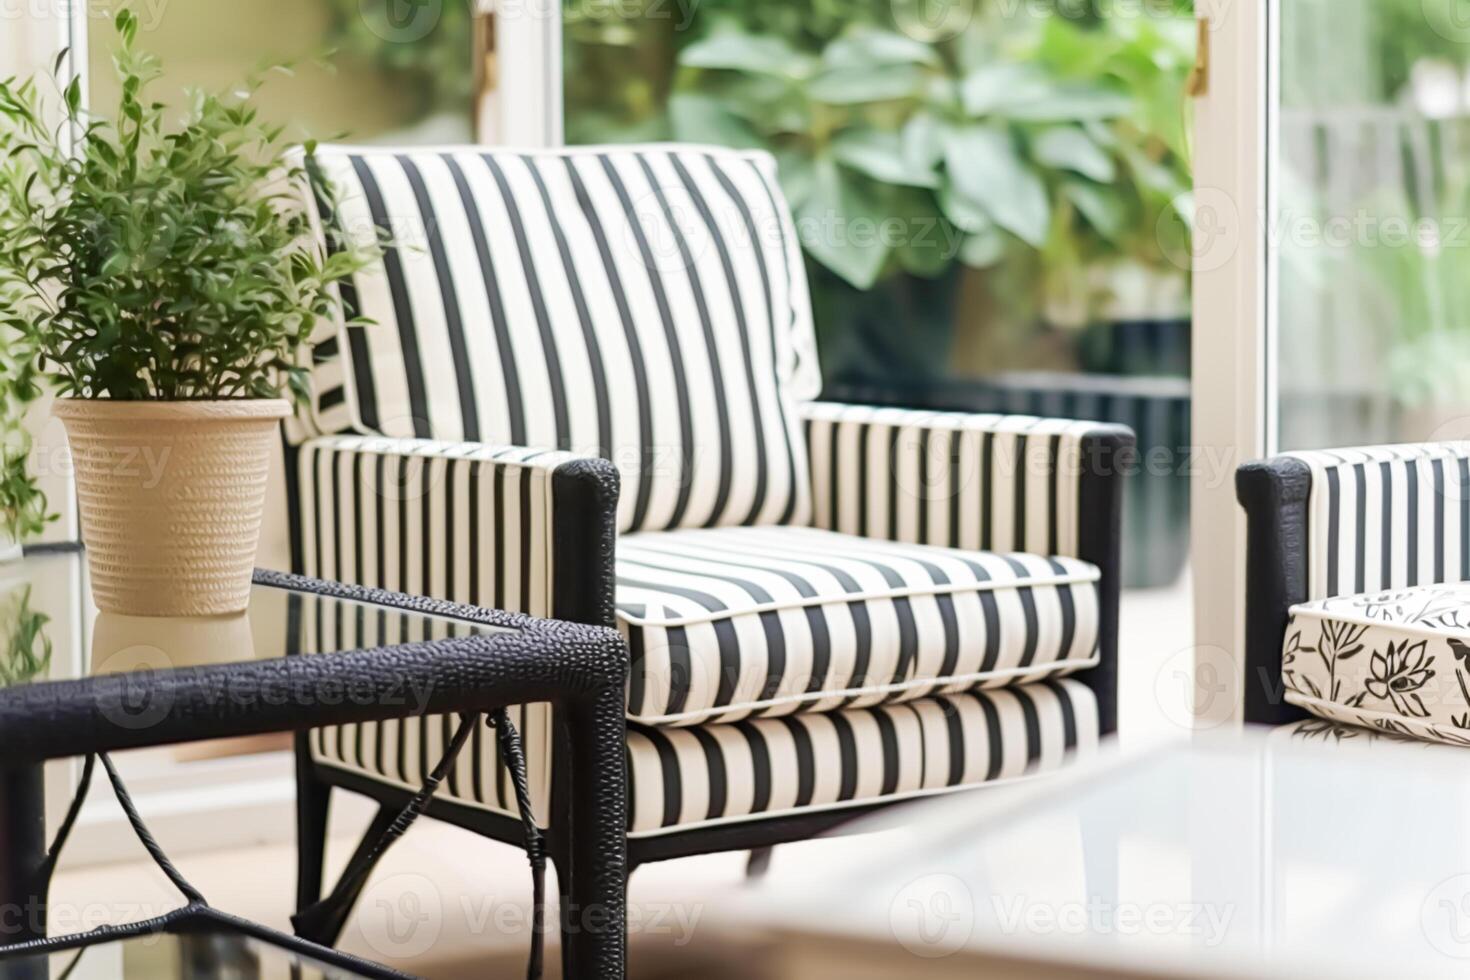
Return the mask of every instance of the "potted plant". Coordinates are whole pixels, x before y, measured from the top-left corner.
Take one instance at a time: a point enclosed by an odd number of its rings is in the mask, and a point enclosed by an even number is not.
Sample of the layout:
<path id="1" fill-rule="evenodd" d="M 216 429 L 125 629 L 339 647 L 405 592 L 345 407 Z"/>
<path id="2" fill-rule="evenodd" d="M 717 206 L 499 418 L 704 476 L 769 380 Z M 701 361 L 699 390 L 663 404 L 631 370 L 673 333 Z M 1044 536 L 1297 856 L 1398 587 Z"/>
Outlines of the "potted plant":
<path id="1" fill-rule="evenodd" d="M 306 397 L 306 375 L 297 355 L 317 324 L 336 310 L 336 282 L 360 268 L 365 251 L 350 245 L 319 254 L 290 181 L 302 180 L 312 147 L 303 160 L 289 155 L 280 128 L 262 122 L 251 104 L 259 78 L 228 94 L 191 93 L 181 119 L 170 125 L 170 107 L 146 97 L 146 89 L 161 73 L 157 58 L 136 48 L 137 17 L 126 10 L 116 17 L 120 101 L 111 119 L 84 111 L 78 80 L 60 89 L 63 126 L 49 124 L 36 80 L 0 84 L 0 326 L 28 338 L 59 397 L 53 409 L 68 431 L 95 598 L 103 611 L 144 615 L 219 615 L 245 609 L 261 520 L 271 444 L 290 406 L 284 394 Z"/>

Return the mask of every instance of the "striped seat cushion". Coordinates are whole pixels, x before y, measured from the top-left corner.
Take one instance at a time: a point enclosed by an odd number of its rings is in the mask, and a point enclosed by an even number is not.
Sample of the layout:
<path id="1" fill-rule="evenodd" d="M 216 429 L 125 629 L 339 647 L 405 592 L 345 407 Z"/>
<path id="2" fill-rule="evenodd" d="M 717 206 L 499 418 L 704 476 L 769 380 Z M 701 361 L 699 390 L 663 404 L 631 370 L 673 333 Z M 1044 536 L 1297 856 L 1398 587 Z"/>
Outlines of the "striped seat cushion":
<path id="1" fill-rule="evenodd" d="M 1046 771 L 1061 765 L 1070 750 L 1091 751 L 1099 741 L 1096 704 L 1092 691 L 1073 679 L 929 698 L 900 704 L 679 729 L 629 728 L 630 835 L 647 836 L 704 825 L 841 807 L 935 793 Z"/>
<path id="2" fill-rule="evenodd" d="M 819 381 L 801 251 L 768 154 L 688 146 L 649 146 L 521 152 L 470 147 L 442 150 L 322 147 L 313 163 L 335 192 L 310 196 L 319 219 L 358 238 L 379 228 L 393 239 L 383 256 L 343 286 L 346 315 L 373 321 L 367 326 L 338 325 L 338 335 L 317 348 L 315 430 L 559 449 L 604 456 L 617 464 L 623 478 L 618 517 L 621 531 L 736 524 L 805 523 L 810 508 L 805 446 L 792 406 L 815 395 Z"/>
<path id="3" fill-rule="evenodd" d="M 865 539 L 814 528 L 692 529 L 624 537 L 617 548 L 616 616 L 633 652 L 628 702 L 629 719 L 647 725 L 684 725 L 804 711 L 827 711 L 1057 676 L 1097 664 L 1099 615 L 1097 567 L 1073 558 L 971 551 Z"/>
<path id="4" fill-rule="evenodd" d="M 1470 583 L 1462 582 L 1321 599 L 1292 606 L 1284 643 L 1282 671 L 1286 700 L 1326 720 L 1370 727 L 1397 735 L 1470 747 Z"/>

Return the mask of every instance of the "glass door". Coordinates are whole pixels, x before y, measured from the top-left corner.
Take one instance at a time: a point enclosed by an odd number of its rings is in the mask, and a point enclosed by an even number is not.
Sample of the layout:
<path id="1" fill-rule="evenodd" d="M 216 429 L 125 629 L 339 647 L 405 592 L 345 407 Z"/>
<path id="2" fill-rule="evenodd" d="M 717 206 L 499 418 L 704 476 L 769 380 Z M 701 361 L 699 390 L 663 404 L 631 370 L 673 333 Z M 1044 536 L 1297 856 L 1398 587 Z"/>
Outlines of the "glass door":
<path id="1" fill-rule="evenodd" d="M 1210 48 L 1208 85 L 1196 103 L 1194 266 L 1195 361 L 1193 415 L 1197 455 L 1223 464 L 1195 473 L 1192 515 L 1196 612 L 1195 694 L 1199 716 L 1221 721 L 1238 716 L 1244 586 L 1244 526 L 1229 475 L 1239 463 L 1283 451 L 1463 437 L 1470 414 L 1470 209 L 1470 4 L 1463 0 L 1219 0 L 1198 5 Z"/>
<path id="2" fill-rule="evenodd" d="M 1429 440 L 1470 413 L 1470 90 L 1470 5 L 1460 0 L 1291 0 L 1281 5 L 1276 67 L 1281 80 L 1275 101 L 1277 140 L 1270 177 L 1277 188 L 1271 242 L 1275 276 L 1276 448 L 1290 450 Z"/>
<path id="3" fill-rule="evenodd" d="M 1124 422 L 1137 432 L 1146 462 L 1127 487 L 1122 646 L 1141 661 L 1166 660 L 1179 651 L 1190 624 L 1187 576 L 1190 347 L 1188 226 L 1190 180 L 1185 89 L 1197 35 L 1190 0 L 889 3 L 881 0 L 639 0 L 619 5 L 562 0 L 564 128 L 567 143 L 596 144 L 664 140 L 765 149 L 774 155 L 805 255 L 828 400 Z"/>

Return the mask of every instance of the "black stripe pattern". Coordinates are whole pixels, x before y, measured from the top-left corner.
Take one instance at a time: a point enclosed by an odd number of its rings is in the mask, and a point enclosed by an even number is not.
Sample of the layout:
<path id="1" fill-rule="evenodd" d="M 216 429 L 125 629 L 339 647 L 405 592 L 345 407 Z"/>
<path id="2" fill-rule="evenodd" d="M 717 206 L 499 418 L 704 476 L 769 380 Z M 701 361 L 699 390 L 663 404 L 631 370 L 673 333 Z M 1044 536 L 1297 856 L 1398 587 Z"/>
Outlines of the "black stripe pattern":
<path id="1" fill-rule="evenodd" d="M 323 436 L 304 443 L 298 450 L 299 524 L 305 573 L 315 577 L 543 616 L 552 614 L 552 477 L 557 468 L 581 457 L 552 451 L 364 436 Z M 431 716 L 313 731 L 311 741 L 315 761 L 367 774 L 399 787 L 417 789 L 443 751 L 452 730 L 448 717 Z M 514 786 L 499 756 L 499 741 L 478 731 L 439 793 L 516 816 Z M 536 703 L 511 710 L 526 745 L 533 810 L 544 815 L 550 798 L 550 707 Z M 326 630 L 324 643 L 344 643 L 342 631 L 351 630 L 367 644 L 422 639 L 397 635 L 381 613 L 362 622 L 312 622 L 307 635 Z"/>
<path id="2" fill-rule="evenodd" d="M 1085 439 L 1099 423 L 1029 416 L 925 411 L 816 402 L 801 406 L 812 472 L 815 526 L 858 536 L 973 550 L 1011 551 L 1050 556 L 1076 556 L 1079 542 L 1079 485 L 1084 469 L 1081 453 Z"/>
<path id="3" fill-rule="evenodd" d="M 1308 598 L 1315 599 L 1470 579 L 1470 443 L 1447 442 L 1289 453 L 1311 467 L 1311 484 L 1308 517 Z"/>
<path id="4" fill-rule="evenodd" d="M 647 836 L 704 825 L 855 805 L 947 791 L 1052 770 L 1073 755 L 1090 753 L 1098 743 L 1096 703 L 1090 690 L 1072 679 L 931 698 L 907 703 L 677 729 L 630 726 L 628 755 L 630 782 L 630 836 Z"/>
<path id="5" fill-rule="evenodd" d="M 616 609 L 634 661 L 628 689 L 634 834 L 934 792 L 1040 771 L 1097 739 L 1098 705 L 1087 687 L 1063 676 L 1098 663 L 1099 569 L 1079 559 L 1081 451 L 1095 424 L 1021 416 L 920 412 L 811 403 L 820 387 L 801 252 L 768 155 L 682 145 L 537 151 L 322 149 L 316 159 L 337 193 L 307 196 L 315 220 L 363 238 L 385 230 L 395 241 L 381 262 L 342 286 L 345 316 L 372 321 L 318 338 L 312 355 L 316 402 L 288 431 L 297 454 L 296 547 L 308 575 L 547 617 L 554 596 L 553 477 L 560 466 L 598 454 L 620 469 Z M 314 731 L 316 761 L 415 789 L 451 734 L 447 718 Z M 478 736 L 440 792 L 465 804 L 514 815 L 515 801 L 494 740 Z M 514 716 L 526 744 L 534 809 L 548 813 L 551 764 L 550 709 L 531 704 Z"/>
<path id="6" fill-rule="evenodd" d="M 682 530 L 624 537 L 617 558 L 617 616 L 632 652 L 628 718 L 647 725 L 680 725 L 870 705 L 980 687 L 996 687 L 1054 677 L 1097 664 L 1098 629 L 1097 567 L 1073 558 L 955 550 L 861 538 L 812 528 L 760 527 Z"/>
<path id="7" fill-rule="evenodd" d="M 323 195 L 305 195 L 317 218 L 361 239 L 381 230 L 395 242 L 380 261 L 353 278 L 342 295 L 371 326 L 340 328 L 326 355 L 319 346 L 314 430 L 540 447 L 604 456 L 617 464 L 623 479 L 618 525 L 624 531 L 807 522 L 810 484 L 793 405 L 814 396 L 820 383 L 800 254 L 769 155 L 689 146 L 650 146 L 532 152 L 322 147 L 316 165 L 335 190 L 329 209 Z"/>

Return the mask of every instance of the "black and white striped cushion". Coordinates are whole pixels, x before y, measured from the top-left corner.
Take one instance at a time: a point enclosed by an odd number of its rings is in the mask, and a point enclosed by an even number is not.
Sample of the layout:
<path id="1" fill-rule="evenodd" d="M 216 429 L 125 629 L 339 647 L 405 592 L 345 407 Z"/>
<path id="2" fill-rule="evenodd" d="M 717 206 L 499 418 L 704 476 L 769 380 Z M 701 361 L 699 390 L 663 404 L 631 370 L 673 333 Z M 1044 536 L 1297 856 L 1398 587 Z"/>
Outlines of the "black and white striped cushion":
<path id="1" fill-rule="evenodd" d="M 939 793 L 1055 769 L 1073 751 L 1090 752 L 1098 742 L 1097 706 L 1092 691 L 1074 680 L 1061 680 L 912 701 L 903 704 L 679 729 L 629 728 L 630 835 L 647 836 L 704 825 L 858 805 L 879 800 Z"/>
<path id="2" fill-rule="evenodd" d="M 628 709 L 630 719 L 649 725 L 682 725 L 802 711 L 826 711 L 1055 676 L 1096 664 L 1099 618 L 1096 567 L 1074 558 L 956 550 L 867 539 L 807 527 L 693 529 L 627 536 L 620 541 L 617 557 L 617 616 L 633 652 Z"/>
<path id="3" fill-rule="evenodd" d="M 1470 442 L 1386 446 L 1289 453 L 1307 464 L 1311 471 L 1308 523 L 1308 599 L 1314 599 L 1470 579 Z"/>
<path id="4" fill-rule="evenodd" d="M 317 199 L 323 218 L 359 238 L 383 228 L 395 241 L 382 258 L 342 288 L 348 314 L 370 318 L 375 326 L 345 328 L 318 356 L 316 429 L 550 448 L 600 455 L 615 462 L 624 477 L 618 520 L 623 531 L 734 524 L 805 523 L 810 504 L 806 457 L 791 405 L 813 396 L 819 383 L 801 255 L 769 154 L 673 145 L 522 152 L 467 147 L 441 150 L 323 147 L 315 163 L 336 189 L 335 200 Z"/>
<path id="5" fill-rule="evenodd" d="M 546 617 L 552 615 L 554 472 L 581 457 L 569 453 L 514 447 L 363 436 L 323 436 L 298 447 L 298 523 L 304 572 L 315 577 Z M 453 720 L 442 715 L 313 731 L 310 744 L 316 762 L 366 775 L 401 788 L 417 790 L 452 735 Z M 441 794 L 515 816 L 517 812 L 508 773 L 500 763 L 497 742 L 476 728 L 472 749 L 464 754 Z M 511 716 L 526 742 L 533 811 L 546 814 L 550 791 L 551 712 L 546 704 L 517 707 Z M 308 624 L 312 636 L 317 628 L 360 628 L 352 624 Z"/>
<path id="6" fill-rule="evenodd" d="M 1089 434 L 1117 427 L 1091 422 L 1029 416 L 926 411 L 810 402 L 801 407 L 811 459 L 815 526 L 855 535 L 976 550 L 1014 551 L 1045 555 L 1077 555 L 1079 543 L 1079 495 L 1084 441 Z"/>
<path id="7" fill-rule="evenodd" d="M 451 740 L 459 719 L 441 715 L 413 715 L 381 722 L 333 726 L 311 730 L 308 742 L 316 762 L 371 776 L 405 788 L 418 789 L 437 764 Z M 321 601 L 311 596 L 292 592 L 290 600 L 300 625 L 289 634 L 301 640 L 301 647 L 292 653 L 310 654 L 325 650 L 364 649 L 392 643 L 421 642 L 484 631 L 488 627 L 441 617 L 406 615 L 385 607 Z M 472 801 L 513 816 L 518 813 L 514 786 L 493 734 L 479 723 L 441 788 L 441 796 Z M 550 715 L 544 705 L 522 705 L 510 709 L 511 721 L 539 750 L 528 759 L 528 780 L 536 813 L 545 813 L 550 781 L 549 758 L 544 748 L 549 737 Z M 429 692 L 406 688 L 398 693 L 406 712 Z"/>

